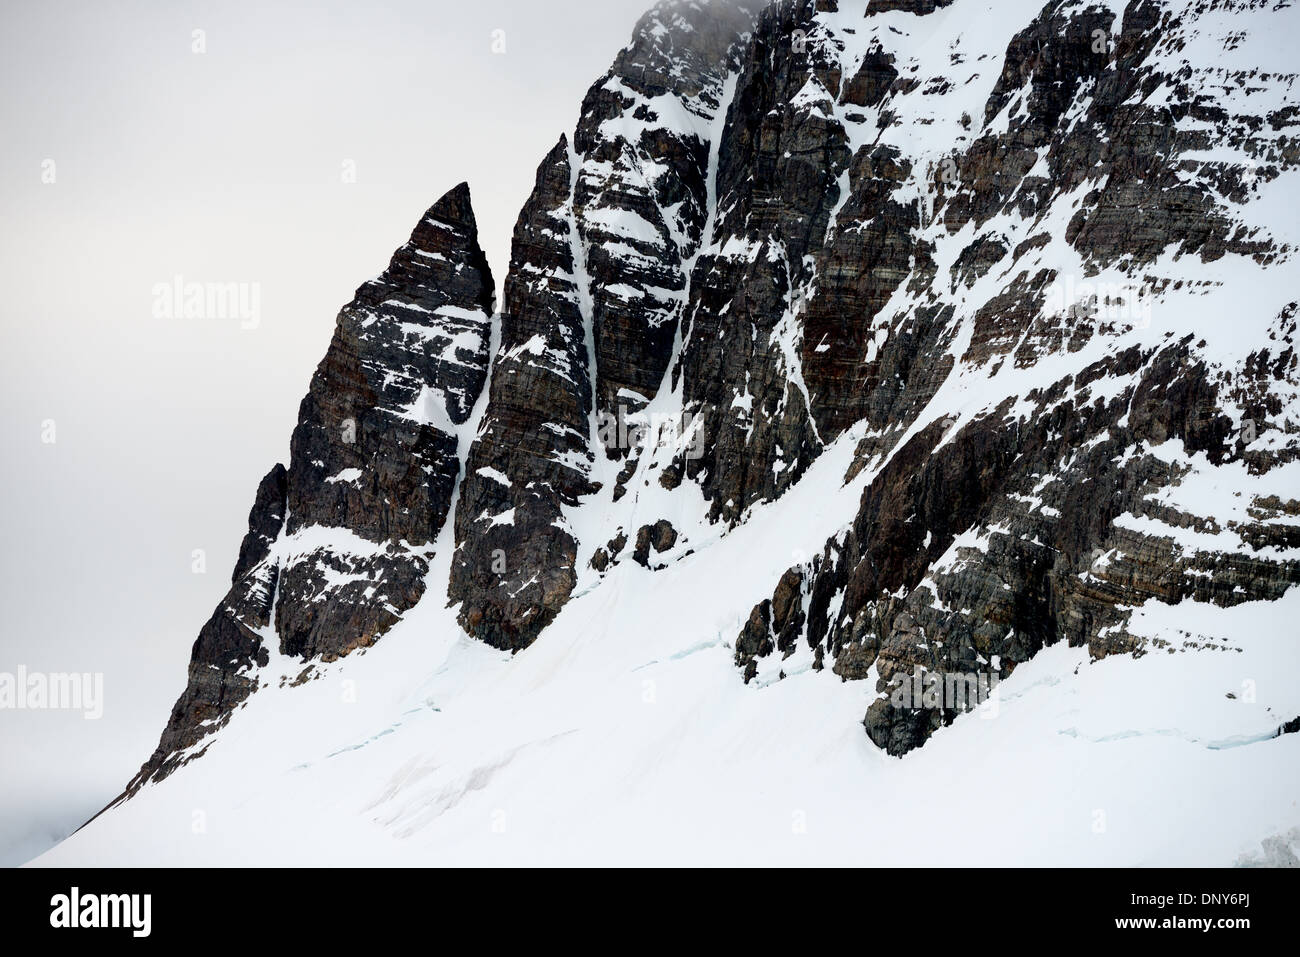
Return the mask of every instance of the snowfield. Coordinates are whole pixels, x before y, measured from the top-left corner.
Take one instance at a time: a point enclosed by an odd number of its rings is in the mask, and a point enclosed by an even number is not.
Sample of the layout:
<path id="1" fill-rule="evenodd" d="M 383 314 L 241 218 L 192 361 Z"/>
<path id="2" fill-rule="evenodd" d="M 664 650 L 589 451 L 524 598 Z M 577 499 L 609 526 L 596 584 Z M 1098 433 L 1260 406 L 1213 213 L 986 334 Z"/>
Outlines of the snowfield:
<path id="1" fill-rule="evenodd" d="M 295 688 L 277 686 L 303 670 L 300 661 L 272 660 L 266 687 L 239 710 L 201 758 L 107 813 L 34 862 L 38 865 L 821 864 L 854 865 L 1226 865 L 1271 861 L 1261 843 L 1282 834 L 1300 852 L 1300 735 L 1273 737 L 1279 724 L 1300 713 L 1294 628 L 1300 596 L 1226 609 L 1151 604 L 1133 627 L 1172 639 L 1170 650 L 1089 663 L 1086 648 L 1050 647 L 998 685 L 996 697 L 900 760 L 873 747 L 859 725 L 875 682 L 846 682 L 804 671 L 776 683 L 743 685 L 730 656 L 741 595 L 760 596 L 790 563 L 792 548 L 813 552 L 851 509 L 856 485 L 839 487 L 852 436 L 827 452 L 793 490 L 739 529 L 659 572 L 622 564 L 600 586 L 573 600 L 540 640 L 514 657 L 464 637 L 449 610 L 427 599 L 374 648 L 314 670 L 314 680 Z M 431 585 L 447 572 L 444 557 L 431 570 Z"/>

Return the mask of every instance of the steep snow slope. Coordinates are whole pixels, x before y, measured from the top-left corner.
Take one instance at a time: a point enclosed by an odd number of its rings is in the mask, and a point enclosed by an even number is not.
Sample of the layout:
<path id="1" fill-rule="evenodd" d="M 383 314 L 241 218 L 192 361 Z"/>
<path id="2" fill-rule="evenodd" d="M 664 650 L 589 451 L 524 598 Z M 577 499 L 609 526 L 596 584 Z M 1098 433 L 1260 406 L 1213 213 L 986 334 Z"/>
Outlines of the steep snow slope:
<path id="1" fill-rule="evenodd" d="M 381 630 L 315 629 L 311 648 L 268 623 L 223 680 L 256 689 L 163 743 L 136 791 L 41 862 L 393 862 L 1284 863 L 1300 849 L 1300 735 L 1277 733 L 1300 714 L 1294 621 L 1300 568 L 1295 320 L 1298 93 L 1283 40 L 1298 25 L 1292 8 L 1249 3 L 787 2 L 759 10 L 670 2 L 655 8 L 584 103 L 577 130 L 547 155 L 519 222 L 501 315 L 475 319 L 475 369 L 493 364 L 473 410 L 436 421 L 441 489 L 413 607 L 387 608 Z M 922 674 L 979 675 L 997 689 L 980 707 L 901 704 L 892 692 Z M 264 570 L 322 545 L 249 525 Z M 333 515 L 329 541 L 382 543 L 362 507 Z M 351 603 L 340 593 L 294 596 L 318 620 L 346 622 Z M 396 371 L 379 341 L 370 372 L 387 388 Z M 386 482 L 394 462 L 355 462 Z"/>
<path id="2" fill-rule="evenodd" d="M 372 649 L 317 669 L 315 679 L 298 688 L 269 687 L 251 697 L 203 756 L 100 818 L 37 861 L 42 864 L 175 863 L 674 863 L 1011 864 L 1224 864 L 1263 858 L 1262 841 L 1300 826 L 1300 735 L 1271 738 L 1280 715 L 1300 713 L 1300 695 L 1286 676 L 1297 662 L 1288 622 L 1300 611 L 1295 596 L 1206 614 L 1177 607 L 1151 610 L 1142 627 L 1187 641 L 1218 640 L 1242 649 L 1110 658 L 1090 665 L 1087 650 L 1057 645 L 1020 668 L 997 688 L 996 711 L 970 713 L 904 760 L 887 757 L 863 735 L 858 721 L 873 692 L 865 682 L 834 682 L 808 671 L 760 688 L 736 680 L 729 640 L 739 624 L 734 597 L 779 574 L 794 549 L 812 550 L 855 499 L 837 480 L 853 448 L 847 441 L 830 450 L 789 494 L 732 534 L 659 573 L 629 563 L 565 607 L 543 639 L 514 657 L 461 635 L 452 612 L 424 601 Z M 273 660 L 270 676 L 297 674 L 296 660 Z M 1258 700 L 1247 704 L 1242 683 L 1255 681 Z"/>

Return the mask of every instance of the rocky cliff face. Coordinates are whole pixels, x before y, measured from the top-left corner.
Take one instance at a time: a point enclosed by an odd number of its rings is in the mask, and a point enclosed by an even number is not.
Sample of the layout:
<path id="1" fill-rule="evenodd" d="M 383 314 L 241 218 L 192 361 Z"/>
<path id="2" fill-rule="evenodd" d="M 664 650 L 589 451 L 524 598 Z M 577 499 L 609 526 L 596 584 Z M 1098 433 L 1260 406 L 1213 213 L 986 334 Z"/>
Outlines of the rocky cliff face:
<path id="1" fill-rule="evenodd" d="M 1217 607 L 1279 598 L 1300 579 L 1295 250 L 1278 237 L 1277 199 L 1293 178 L 1300 108 L 1296 79 L 1248 43 L 1291 24 L 1292 13 L 1244 2 L 1008 3 L 993 16 L 972 3 L 790 0 L 772 5 L 667 1 L 642 18 L 629 45 L 586 95 L 577 127 L 546 155 L 515 228 L 495 354 L 489 355 L 492 284 L 463 185 L 434 205 L 384 274 L 357 291 L 304 400 L 287 470 L 277 466 L 261 483 L 231 590 L 196 642 L 188 686 L 154 756 L 131 787 L 170 772 L 255 689 L 271 652 L 308 664 L 370 645 L 420 599 L 452 603 L 468 636 L 514 652 L 540 640 L 573 596 L 596 589 L 621 562 L 662 570 L 766 512 L 830 449 L 848 450 L 841 483 L 860 503 L 818 555 L 792 557 L 777 581 L 752 581 L 734 595 L 736 679 L 763 685 L 802 670 L 828 671 L 823 680 L 864 681 L 865 733 L 891 755 L 915 748 L 971 704 L 913 699 L 913 681 L 998 681 L 1050 644 L 1086 645 L 1094 657 L 1178 650 L 1174 641 L 1129 630 L 1138 608 L 1189 601 Z M 432 543 L 449 520 L 456 540 L 448 580 L 424 597 Z M 462 471 L 456 438 L 476 429 Z M 469 413 L 486 384 L 486 410 L 477 424 Z"/>
<path id="2" fill-rule="evenodd" d="M 964 708 L 943 702 L 925 706 L 892 694 L 920 675 L 1004 677 L 1048 643 L 1087 644 L 1094 656 L 1146 650 L 1124 627 L 1131 612 L 1149 600 L 1227 605 L 1279 597 L 1300 575 L 1285 512 L 1295 505 L 1242 478 L 1264 475 L 1295 458 L 1293 289 L 1273 287 L 1250 304 L 1258 349 L 1227 357 L 1210 334 L 1227 316 L 1205 311 L 1203 325 L 1172 313 L 1185 285 L 1208 293 L 1229 283 L 1187 268 L 1231 258 L 1245 276 L 1291 255 L 1239 211 L 1265 177 L 1294 162 L 1294 106 L 1273 109 L 1279 87 L 1293 98 L 1293 76 L 1262 79 L 1256 70 L 1223 71 L 1179 56 L 1189 42 L 1217 32 L 1216 15 L 1206 8 L 1131 2 L 1121 12 L 1099 5 L 1048 3 L 1007 45 L 987 100 L 959 116 L 924 103 L 998 65 L 954 34 L 943 59 L 907 58 L 893 26 L 869 31 L 872 98 L 841 87 L 838 108 L 872 112 L 877 136 L 853 156 L 841 208 L 817 263 L 802 330 L 802 372 L 820 436 L 859 427 L 858 468 L 868 475 L 858 516 L 818 557 L 791 568 L 751 615 L 735 646 L 748 680 L 768 657 L 805 657 L 845 679 L 870 679 L 881 693 L 864 718 L 871 740 L 895 754 L 905 753 Z M 1241 510 L 1194 500 L 1186 486 L 1202 480 L 1240 489 Z M 828 47 L 839 47 L 834 23 L 814 17 L 798 23 Z M 1217 82 L 1242 93 L 1213 106 L 1203 92 Z M 918 130 L 949 121 L 941 135 Z"/>
<path id="3" fill-rule="evenodd" d="M 587 94 L 572 144 L 563 136 L 538 169 L 537 184 L 516 225 L 502 317 L 502 340 L 484 423 L 470 454 L 456 527 L 457 553 L 450 580 L 451 599 L 462 602 L 460 621 L 468 633 L 504 649 L 524 648 L 553 618 L 577 586 L 581 541 L 568 516 L 582 500 L 612 482 L 607 463 L 622 460 L 631 450 L 626 438 L 658 391 L 674 349 L 687 296 L 688 274 L 708 223 L 710 131 L 724 106 L 725 78 L 743 41 L 751 18 L 742 6 L 663 4 L 640 20 L 631 43 Z"/>
<path id="4" fill-rule="evenodd" d="M 278 463 L 260 484 L 229 591 L 202 630 L 193 648 L 187 688 L 176 704 L 156 752 L 128 787 L 130 792 L 201 752 L 201 744 L 259 684 L 258 672 L 275 653 L 306 662 L 332 659 L 373 643 L 423 596 L 433 543 L 448 514 L 460 470 L 457 437 L 486 381 L 495 284 L 478 241 L 468 186 L 462 183 L 429 208 L 382 275 L 364 284 L 338 315 L 334 337 L 301 404 L 288 469 Z"/>

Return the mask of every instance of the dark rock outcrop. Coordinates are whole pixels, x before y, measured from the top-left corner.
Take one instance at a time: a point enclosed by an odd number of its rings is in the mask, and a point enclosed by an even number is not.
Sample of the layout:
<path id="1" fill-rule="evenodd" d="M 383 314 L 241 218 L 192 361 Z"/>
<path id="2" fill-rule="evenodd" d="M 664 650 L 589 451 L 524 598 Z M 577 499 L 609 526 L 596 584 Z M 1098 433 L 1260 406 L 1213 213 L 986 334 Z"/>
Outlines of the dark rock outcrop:
<path id="1" fill-rule="evenodd" d="M 563 513 L 600 487 L 592 475 L 598 460 L 628 456 L 631 449 L 605 437 L 626 434 L 625 428 L 602 429 L 603 422 L 622 423 L 654 398 L 668 366 L 686 295 L 687 267 L 698 250 L 707 215 L 708 129 L 722 105 L 723 78 L 751 20 L 741 5 L 666 2 L 656 7 L 639 22 L 632 42 L 587 93 L 571 149 L 563 137 L 539 167 L 536 185 L 516 224 L 502 318 L 502 338 L 485 420 L 470 454 L 456 525 L 457 548 L 450 584 L 450 597 L 461 604 L 459 620 L 467 632 L 497 647 L 516 650 L 530 643 L 566 602 L 576 583 L 577 540 Z"/>
<path id="2" fill-rule="evenodd" d="M 295 658 L 331 660 L 374 642 L 422 597 L 434 540 L 446 521 L 460 468 L 456 431 L 467 419 L 487 376 L 494 284 L 478 238 L 467 185 L 461 183 L 427 211 L 382 275 L 364 284 L 338 315 L 334 337 L 312 380 L 291 441 L 289 468 L 276 464 L 259 487 L 229 591 L 201 631 L 192 651 L 188 686 L 177 703 L 154 754 L 127 788 L 127 795 L 192 758 L 200 746 L 259 685 L 257 669 L 269 662 L 268 644 Z"/>
<path id="3" fill-rule="evenodd" d="M 1184 283 L 1148 269 L 1169 252 L 1208 263 L 1232 253 L 1266 265 L 1289 252 L 1262 234 L 1241 228 L 1233 208 L 1271 169 L 1190 159 L 1209 145 L 1203 124 L 1212 122 L 1217 142 L 1285 163 L 1289 136 L 1258 141 L 1259 117 L 1209 105 L 1190 66 L 1175 74 L 1160 68 L 1160 49 L 1178 49 L 1182 31 L 1199 12 L 1151 2 L 1131 2 L 1120 19 L 1104 8 L 1053 1 L 1012 40 L 985 108 L 983 126 L 921 177 L 932 204 L 901 202 L 918 163 L 895 148 L 863 146 L 850 167 L 850 191 L 814 270 L 817 288 L 804 313 L 802 371 L 821 438 L 866 426 L 850 476 L 871 470 L 856 521 L 820 555 L 785 572 L 772 597 L 757 604 L 736 639 L 736 661 L 748 682 L 766 658 L 806 652 L 819 670 L 827 658 L 844 681 L 875 677 L 879 694 L 863 720 L 871 739 L 894 755 L 917 747 L 961 710 L 899 702 L 892 693 L 914 675 L 1003 677 L 1049 643 L 1086 645 L 1093 656 L 1145 652 L 1150 639 L 1126 630 L 1132 610 L 1146 603 L 1189 600 L 1222 606 L 1277 598 L 1300 580 L 1300 563 L 1288 556 L 1295 502 L 1261 494 L 1250 499 L 1249 519 L 1223 519 L 1178 504 L 1177 488 L 1196 469 L 1243 466 L 1260 475 L 1300 454 L 1284 409 L 1297 384 L 1292 303 L 1283 309 L 1259 358 L 1226 370 L 1194 335 L 1143 346 L 1095 350 L 1095 344 L 1151 321 L 1136 307 Z M 925 427 L 907 431 L 958 366 L 966 377 L 994 377 L 1008 359 L 1018 370 L 1054 364 L 1062 371 L 1023 394 L 1009 392 L 977 415 L 927 416 Z M 1055 239 L 1033 226 L 1071 196 L 1079 197 L 1060 237 L 1079 253 L 1086 270 L 1070 276 L 1040 254 Z M 973 226 L 975 234 L 943 277 L 934 270 L 928 220 L 953 236 Z M 976 310 L 960 356 L 954 302 L 987 276 L 999 283 Z M 1081 298 L 1068 293 L 1105 268 L 1132 277 Z M 1286 436 L 1265 450 L 1252 446 L 1255 424 L 1266 418 Z M 887 316 L 882 307 L 900 289 L 916 304 Z M 1233 410 L 1251 417 L 1249 440 L 1240 436 Z M 1023 229 L 1016 240 L 990 224 L 995 218 Z M 1061 363 L 1092 345 L 1094 362 Z M 899 96 L 911 90 L 898 80 L 885 97 Z M 1248 89 L 1251 76 L 1226 78 Z"/>

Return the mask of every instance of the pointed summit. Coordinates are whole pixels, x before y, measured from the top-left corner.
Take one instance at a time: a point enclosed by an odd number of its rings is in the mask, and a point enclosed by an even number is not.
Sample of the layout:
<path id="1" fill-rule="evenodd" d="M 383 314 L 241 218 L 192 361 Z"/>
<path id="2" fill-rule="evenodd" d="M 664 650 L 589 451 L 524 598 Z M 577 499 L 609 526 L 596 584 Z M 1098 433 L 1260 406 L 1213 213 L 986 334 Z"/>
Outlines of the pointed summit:
<path id="1" fill-rule="evenodd" d="M 232 711 L 261 685 L 257 671 L 269 661 L 268 643 L 306 663 L 318 658 L 329 661 L 376 642 L 422 595 L 434 541 L 447 517 L 459 470 L 457 429 L 465 422 L 486 381 L 494 283 L 479 241 L 467 183 L 460 183 L 428 209 L 382 275 L 362 285 L 338 315 L 334 337 L 301 404 L 288 470 L 277 464 L 260 484 L 231 587 L 194 643 L 187 687 L 176 705 L 156 751 L 127 789 L 128 796 L 149 780 L 159 780 L 202 750 L 201 740 L 224 724 Z"/>
<path id="2" fill-rule="evenodd" d="M 451 224 L 464 226 L 476 232 L 476 225 L 468 182 L 462 181 L 437 200 L 425 214 L 425 220 L 432 219 Z"/>

